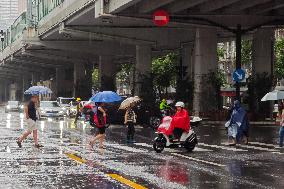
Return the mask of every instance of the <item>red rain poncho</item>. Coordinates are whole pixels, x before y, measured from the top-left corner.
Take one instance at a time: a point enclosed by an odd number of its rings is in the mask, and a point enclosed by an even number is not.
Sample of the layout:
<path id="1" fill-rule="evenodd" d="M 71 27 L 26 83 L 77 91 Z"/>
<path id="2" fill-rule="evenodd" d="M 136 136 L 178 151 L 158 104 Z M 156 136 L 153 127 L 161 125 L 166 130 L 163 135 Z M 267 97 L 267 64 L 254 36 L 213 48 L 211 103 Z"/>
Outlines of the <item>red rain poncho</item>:
<path id="1" fill-rule="evenodd" d="M 188 113 L 185 109 L 182 109 L 182 110 L 176 113 L 172 118 L 172 120 L 169 128 L 166 132 L 165 134 L 167 135 L 171 135 L 172 134 L 174 129 L 176 128 L 180 128 L 187 132 L 189 132 L 190 128 L 190 119 Z"/>

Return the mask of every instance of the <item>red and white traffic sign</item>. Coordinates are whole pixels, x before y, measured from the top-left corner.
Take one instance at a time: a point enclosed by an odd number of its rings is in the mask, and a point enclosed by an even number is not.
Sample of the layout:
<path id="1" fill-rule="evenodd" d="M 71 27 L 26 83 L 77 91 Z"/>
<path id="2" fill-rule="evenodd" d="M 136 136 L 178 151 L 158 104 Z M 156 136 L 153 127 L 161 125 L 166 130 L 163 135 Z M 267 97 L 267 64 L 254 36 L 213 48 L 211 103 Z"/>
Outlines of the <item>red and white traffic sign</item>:
<path id="1" fill-rule="evenodd" d="M 168 24 L 170 19 L 169 16 L 168 12 L 164 10 L 158 10 L 154 12 L 153 17 L 153 21 L 155 25 L 160 26 L 164 26 Z"/>

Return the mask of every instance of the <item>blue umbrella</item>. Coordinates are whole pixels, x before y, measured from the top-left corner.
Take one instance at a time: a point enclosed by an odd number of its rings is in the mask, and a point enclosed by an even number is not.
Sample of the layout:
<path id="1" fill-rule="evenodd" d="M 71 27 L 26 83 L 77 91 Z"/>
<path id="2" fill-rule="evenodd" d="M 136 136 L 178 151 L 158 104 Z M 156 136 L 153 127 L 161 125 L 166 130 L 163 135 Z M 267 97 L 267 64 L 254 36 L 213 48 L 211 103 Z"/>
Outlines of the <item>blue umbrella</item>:
<path id="1" fill-rule="evenodd" d="M 24 92 L 24 94 L 29 95 L 38 95 L 42 94 L 42 95 L 46 94 L 50 94 L 52 93 L 51 89 L 48 88 L 43 86 L 33 86 L 31 87 L 27 90 Z"/>
<path id="2" fill-rule="evenodd" d="M 104 92 L 100 92 L 95 95 L 96 96 L 91 97 L 89 101 L 96 102 L 94 103 L 100 102 L 105 103 L 109 103 L 121 101 L 122 99 L 117 93 L 110 91 L 102 91 Z"/>

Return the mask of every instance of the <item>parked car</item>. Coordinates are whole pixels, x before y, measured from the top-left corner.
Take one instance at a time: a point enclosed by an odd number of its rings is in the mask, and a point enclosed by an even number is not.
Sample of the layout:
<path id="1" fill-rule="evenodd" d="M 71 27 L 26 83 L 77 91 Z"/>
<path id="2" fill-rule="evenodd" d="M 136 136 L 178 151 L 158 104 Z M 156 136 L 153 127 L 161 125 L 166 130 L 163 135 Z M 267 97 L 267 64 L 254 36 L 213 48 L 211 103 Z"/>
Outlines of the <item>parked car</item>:
<path id="1" fill-rule="evenodd" d="M 64 118 L 65 115 L 66 117 L 66 111 L 62 108 L 64 107 L 60 107 L 57 101 L 41 101 L 40 104 L 40 117 L 41 119 L 48 118 Z"/>
<path id="2" fill-rule="evenodd" d="M 8 101 L 7 105 L 5 107 L 5 113 L 8 113 L 14 111 L 20 111 L 20 105 L 19 101 Z M 23 107 L 22 108 L 23 110 Z"/>
<path id="3" fill-rule="evenodd" d="M 71 117 L 76 115 L 76 103 L 75 98 L 71 97 L 59 97 L 58 96 L 57 101 L 60 107 L 65 111 L 67 116 Z"/>

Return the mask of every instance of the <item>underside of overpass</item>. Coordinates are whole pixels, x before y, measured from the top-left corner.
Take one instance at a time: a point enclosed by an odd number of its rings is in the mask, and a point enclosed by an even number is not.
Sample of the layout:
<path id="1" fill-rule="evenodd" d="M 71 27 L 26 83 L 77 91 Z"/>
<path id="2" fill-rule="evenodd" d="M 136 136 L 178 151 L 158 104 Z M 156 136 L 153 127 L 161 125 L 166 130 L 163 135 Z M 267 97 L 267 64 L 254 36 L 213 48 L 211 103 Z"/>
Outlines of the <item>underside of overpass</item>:
<path id="1" fill-rule="evenodd" d="M 135 64 L 136 71 L 135 84 L 135 95 L 143 95 L 142 84 L 143 78 L 137 75 L 147 75 L 151 70 L 151 58 L 170 52 L 179 53 L 182 57 L 182 64 L 188 66 L 189 77 L 194 79 L 194 108 L 197 112 L 208 111 L 215 108 L 214 100 L 209 100 L 207 104 L 202 103 L 202 99 L 212 99 L 213 89 L 206 84 L 205 76 L 217 70 L 217 61 L 216 54 L 217 42 L 234 39 L 249 38 L 254 39 L 255 46 L 254 51 L 254 73 L 267 72 L 271 75 L 273 69 L 270 49 L 274 39 L 272 30 L 284 24 L 284 1 L 278 0 L 160 0 L 83 0 L 79 1 L 69 0 L 57 5 L 46 15 L 36 22 L 36 27 L 28 26 L 20 37 L 1 53 L 1 77 L 7 76 L 12 78 L 19 73 L 38 73 L 43 76 L 45 71 L 52 74 L 45 74 L 44 80 L 56 77 L 57 94 L 65 94 L 61 90 L 65 79 L 59 75 L 67 70 L 73 70 L 73 77 L 68 77 L 70 87 L 73 86 L 72 95 L 87 97 L 90 93 L 81 91 L 90 91 L 90 73 L 85 72 L 96 65 L 100 70 L 100 78 L 103 90 L 114 90 L 110 80 L 103 82 L 108 78 L 115 75 L 117 65 L 121 63 L 128 63 Z M 160 9 L 168 11 L 170 15 L 170 23 L 164 27 L 158 27 L 153 24 L 152 19 L 153 11 Z M 33 13 L 42 11 L 37 4 L 31 4 L 31 14 L 33 19 Z M 240 59 L 237 54 L 237 67 L 241 65 Z"/>

